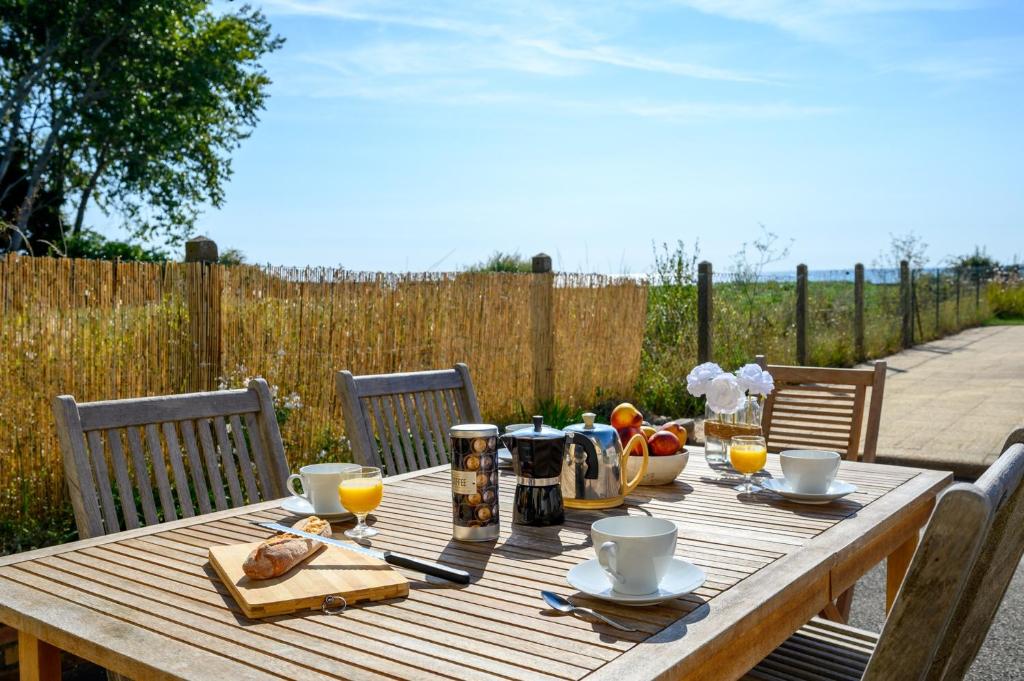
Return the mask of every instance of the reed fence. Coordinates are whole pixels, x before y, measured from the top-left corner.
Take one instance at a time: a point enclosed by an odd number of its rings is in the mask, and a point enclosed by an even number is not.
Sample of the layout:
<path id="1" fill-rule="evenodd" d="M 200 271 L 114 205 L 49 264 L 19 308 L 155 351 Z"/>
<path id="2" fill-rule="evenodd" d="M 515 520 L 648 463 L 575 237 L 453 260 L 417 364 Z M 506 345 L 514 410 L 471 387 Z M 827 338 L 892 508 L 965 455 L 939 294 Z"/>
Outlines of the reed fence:
<path id="1" fill-rule="evenodd" d="M 343 418 L 334 393 L 333 373 L 342 368 L 361 374 L 419 370 L 469 364 L 485 417 L 493 421 L 523 418 L 541 398 L 584 404 L 602 394 L 630 395 L 636 384 L 646 309 L 646 284 L 630 279 L 598 275 L 461 273 L 427 274 L 355 273 L 338 269 L 236 266 L 196 263 L 145 264 L 9 256 L 0 261 L 0 289 L 3 312 L 0 333 L 0 518 L 38 513 L 64 500 L 62 465 L 48 401 L 55 395 L 67 393 L 86 401 L 233 387 L 253 376 L 264 376 L 275 388 L 279 419 L 291 466 L 346 455 Z M 531 368 L 538 353 L 550 355 L 552 395 L 541 395 Z M 539 335 L 530 331 L 538 303 L 548 306 L 539 317 L 549 328 Z M 537 299 L 537 283 L 548 293 Z"/>

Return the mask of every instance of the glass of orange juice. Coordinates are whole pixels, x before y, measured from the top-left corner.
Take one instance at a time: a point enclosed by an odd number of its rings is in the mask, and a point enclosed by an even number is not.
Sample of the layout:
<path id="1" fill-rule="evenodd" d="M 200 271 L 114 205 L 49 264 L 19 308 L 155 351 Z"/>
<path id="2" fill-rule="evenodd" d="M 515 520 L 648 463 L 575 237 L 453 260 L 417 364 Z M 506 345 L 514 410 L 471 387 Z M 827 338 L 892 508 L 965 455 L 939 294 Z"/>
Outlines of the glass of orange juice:
<path id="1" fill-rule="evenodd" d="M 751 493 L 760 490 L 759 486 L 753 484 L 752 475 L 758 472 L 765 466 L 767 459 L 766 441 L 762 436 L 733 436 L 730 441 L 729 458 L 731 465 L 739 472 L 745 476 L 744 482 L 733 489 L 740 492 Z"/>
<path id="2" fill-rule="evenodd" d="M 366 525 L 365 519 L 368 514 L 377 508 L 382 499 L 383 489 L 381 470 L 375 467 L 363 467 L 358 471 L 354 471 L 341 481 L 338 488 L 340 502 L 345 509 L 357 516 L 357 526 L 344 532 L 347 537 L 354 539 L 365 539 L 377 535 L 379 531 Z"/>

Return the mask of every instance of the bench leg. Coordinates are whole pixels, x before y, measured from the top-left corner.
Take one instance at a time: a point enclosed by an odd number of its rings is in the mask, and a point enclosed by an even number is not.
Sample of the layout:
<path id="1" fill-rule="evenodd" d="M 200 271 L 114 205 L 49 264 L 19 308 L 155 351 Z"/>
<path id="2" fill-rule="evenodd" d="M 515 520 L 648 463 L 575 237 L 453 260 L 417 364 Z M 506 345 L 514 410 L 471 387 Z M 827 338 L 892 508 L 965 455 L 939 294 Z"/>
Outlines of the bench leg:
<path id="1" fill-rule="evenodd" d="M 886 577 L 886 614 L 890 612 L 900 587 L 908 569 L 918 544 L 918 532 L 915 533 L 902 544 L 887 558 Z"/>
<path id="2" fill-rule="evenodd" d="M 61 662 L 59 649 L 24 632 L 19 631 L 18 638 L 19 647 L 18 651 L 20 676 L 20 681 L 61 681 Z"/>

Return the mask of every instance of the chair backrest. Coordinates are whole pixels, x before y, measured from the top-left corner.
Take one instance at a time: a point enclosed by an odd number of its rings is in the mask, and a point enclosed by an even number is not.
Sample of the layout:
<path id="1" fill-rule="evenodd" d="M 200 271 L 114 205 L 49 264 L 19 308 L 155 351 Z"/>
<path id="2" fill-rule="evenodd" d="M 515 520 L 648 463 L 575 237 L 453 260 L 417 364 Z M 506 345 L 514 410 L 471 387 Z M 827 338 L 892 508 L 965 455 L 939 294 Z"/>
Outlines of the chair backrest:
<path id="1" fill-rule="evenodd" d="M 1020 483 L 1024 473 L 1024 444 L 1009 448 L 975 483 L 956 483 L 941 493 L 863 677 L 867 681 L 895 679 L 962 679 L 980 647 L 1024 548 L 1024 533 L 1022 521 L 1024 490 Z"/>
<path id="2" fill-rule="evenodd" d="M 448 432 L 452 425 L 463 423 L 480 423 L 482 418 L 467 365 L 460 363 L 448 370 L 357 376 L 343 370 L 336 374 L 336 387 L 342 406 L 347 436 L 351 443 L 355 460 L 363 465 L 384 467 L 388 474 L 403 473 L 448 463 L 450 459 Z"/>
<path id="3" fill-rule="evenodd" d="M 821 449 L 838 451 L 847 459 L 871 462 L 875 459 L 887 364 L 883 361 L 875 362 L 873 369 L 847 369 L 767 365 L 763 355 L 757 355 L 757 362 L 772 374 L 776 387 L 765 403 L 762 424 L 769 451 L 776 452 L 788 449 Z M 864 429 L 863 448 L 860 441 Z"/>
<path id="4" fill-rule="evenodd" d="M 285 496 L 288 468 L 268 384 L 262 379 L 253 379 L 246 389 L 85 403 L 79 404 L 69 395 L 56 396 L 52 403 L 74 512 L 80 536 L 86 538 Z M 155 482 L 159 511 L 153 493 Z M 136 498 L 141 506 L 141 522 Z"/>
<path id="5" fill-rule="evenodd" d="M 929 678 L 956 681 L 964 678 L 981 647 L 991 626 L 997 611 L 1024 553 L 1024 486 L 1020 483 L 1024 476 L 1024 431 L 1018 431 L 1008 439 L 1008 447 L 1002 455 L 975 483 L 985 491 L 994 507 L 994 515 L 992 524 L 953 616 L 951 625 L 935 659 Z"/>

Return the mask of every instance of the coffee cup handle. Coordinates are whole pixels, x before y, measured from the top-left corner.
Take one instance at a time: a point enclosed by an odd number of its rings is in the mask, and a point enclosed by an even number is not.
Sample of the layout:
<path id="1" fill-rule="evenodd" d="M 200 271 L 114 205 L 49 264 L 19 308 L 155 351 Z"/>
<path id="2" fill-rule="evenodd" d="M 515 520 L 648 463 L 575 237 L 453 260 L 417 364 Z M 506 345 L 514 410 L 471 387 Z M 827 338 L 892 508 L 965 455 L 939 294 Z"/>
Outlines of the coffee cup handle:
<path id="1" fill-rule="evenodd" d="M 597 552 L 597 559 L 600 566 L 615 586 L 624 583 L 617 571 L 617 543 L 610 541 L 602 543 Z"/>
<path id="2" fill-rule="evenodd" d="M 295 490 L 294 483 L 297 480 L 301 480 L 301 475 L 297 474 L 291 474 L 288 478 L 286 484 L 288 490 L 293 496 L 309 501 L 307 494 L 300 494 Z"/>

